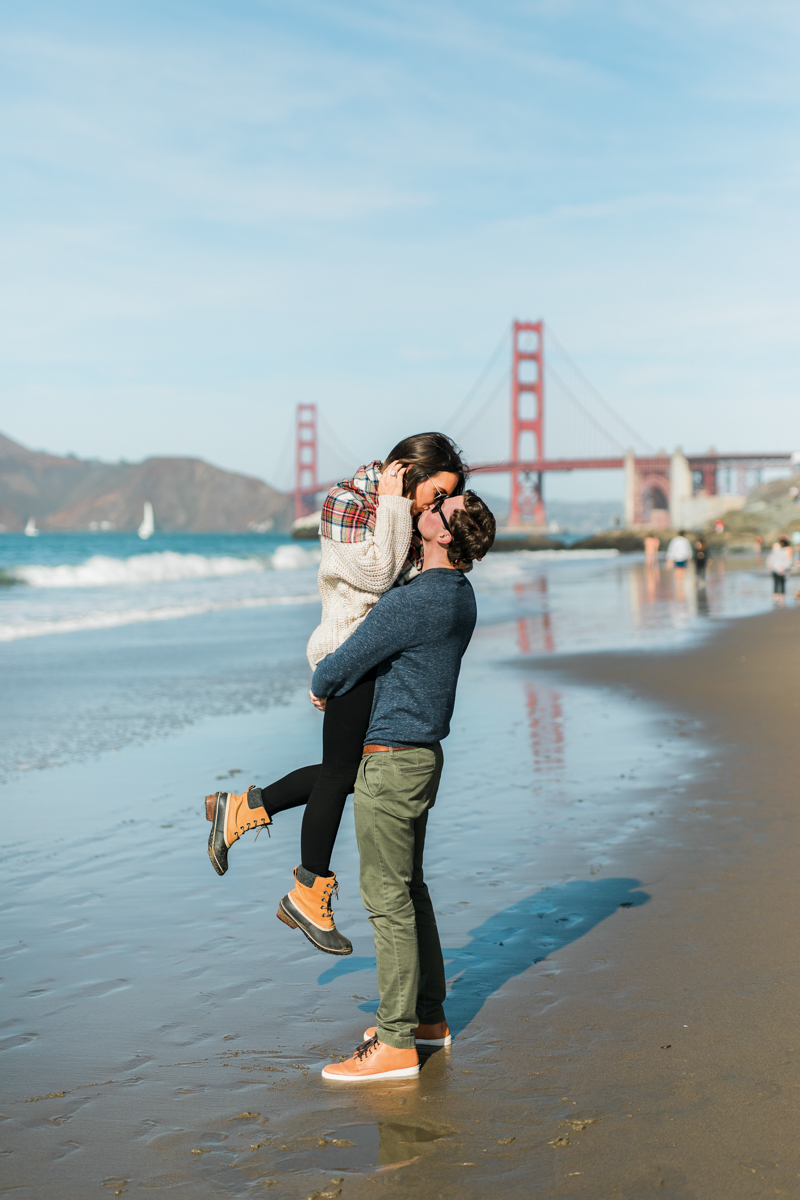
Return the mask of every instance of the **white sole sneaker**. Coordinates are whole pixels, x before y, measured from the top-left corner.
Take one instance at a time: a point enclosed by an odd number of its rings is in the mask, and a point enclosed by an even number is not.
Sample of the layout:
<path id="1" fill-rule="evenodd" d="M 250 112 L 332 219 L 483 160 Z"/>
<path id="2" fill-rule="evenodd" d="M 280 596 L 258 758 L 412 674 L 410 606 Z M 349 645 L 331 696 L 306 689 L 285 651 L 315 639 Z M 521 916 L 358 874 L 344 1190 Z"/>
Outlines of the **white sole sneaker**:
<path id="1" fill-rule="evenodd" d="M 332 1072 L 329 1067 L 323 1068 L 321 1074 L 326 1080 L 339 1083 L 364 1083 L 392 1079 L 410 1078 L 418 1076 L 420 1068 L 417 1066 L 361 1075 L 343 1075 Z"/>

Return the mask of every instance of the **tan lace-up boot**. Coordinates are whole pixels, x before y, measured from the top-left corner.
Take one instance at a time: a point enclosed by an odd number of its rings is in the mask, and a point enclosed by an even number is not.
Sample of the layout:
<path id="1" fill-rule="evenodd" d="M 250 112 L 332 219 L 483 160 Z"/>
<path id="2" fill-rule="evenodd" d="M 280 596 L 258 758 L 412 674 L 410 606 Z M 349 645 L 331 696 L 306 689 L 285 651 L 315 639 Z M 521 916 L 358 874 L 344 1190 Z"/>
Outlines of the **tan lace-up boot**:
<path id="1" fill-rule="evenodd" d="M 208 853 L 212 864 L 218 875 L 224 875 L 228 868 L 228 850 L 247 830 L 267 828 L 272 822 L 263 805 L 261 789 L 252 784 L 243 794 L 219 792 L 205 797 L 206 817 L 212 823 L 212 830 L 209 836 Z"/>
<path id="2" fill-rule="evenodd" d="M 331 900 L 334 893 L 339 894 L 335 873 L 329 877 L 316 876 L 301 865 L 294 869 L 296 885 L 292 891 L 281 899 L 277 915 L 279 919 L 292 928 L 298 927 L 311 942 L 322 951 L 337 955 L 348 955 L 352 953 L 352 943 L 337 930 L 334 920 Z"/>

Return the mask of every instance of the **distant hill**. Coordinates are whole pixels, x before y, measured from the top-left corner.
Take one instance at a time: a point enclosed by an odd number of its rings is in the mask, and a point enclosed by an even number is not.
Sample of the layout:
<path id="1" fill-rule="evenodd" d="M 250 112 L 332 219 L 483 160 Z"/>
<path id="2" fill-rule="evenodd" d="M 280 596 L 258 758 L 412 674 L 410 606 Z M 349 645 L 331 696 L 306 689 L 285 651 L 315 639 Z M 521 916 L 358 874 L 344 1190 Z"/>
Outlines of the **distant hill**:
<path id="1" fill-rule="evenodd" d="M 0 434 L 0 531 L 21 530 L 31 516 L 42 530 L 76 531 L 101 526 L 121 531 L 135 530 L 141 521 L 145 501 L 149 500 L 154 507 L 156 528 L 166 531 L 245 531 L 254 527 L 289 530 L 293 516 L 293 500 L 259 479 L 222 470 L 196 458 L 152 458 L 136 464 L 90 461 L 33 451 Z"/>

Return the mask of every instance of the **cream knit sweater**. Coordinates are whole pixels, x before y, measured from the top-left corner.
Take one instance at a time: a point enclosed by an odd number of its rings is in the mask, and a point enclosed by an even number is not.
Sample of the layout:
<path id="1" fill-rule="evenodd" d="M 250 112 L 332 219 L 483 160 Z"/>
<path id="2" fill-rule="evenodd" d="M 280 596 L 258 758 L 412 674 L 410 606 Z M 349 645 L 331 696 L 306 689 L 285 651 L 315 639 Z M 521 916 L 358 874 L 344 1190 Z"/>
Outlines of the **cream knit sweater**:
<path id="1" fill-rule="evenodd" d="M 375 529 L 363 540 L 356 542 L 336 542 L 326 537 L 321 538 L 321 559 L 318 582 L 322 605 L 322 621 L 312 634 L 307 646 L 307 657 L 313 671 L 320 660 L 337 649 L 363 620 L 384 592 L 391 587 L 406 561 L 412 536 L 411 499 L 383 494 L 378 499 Z"/>

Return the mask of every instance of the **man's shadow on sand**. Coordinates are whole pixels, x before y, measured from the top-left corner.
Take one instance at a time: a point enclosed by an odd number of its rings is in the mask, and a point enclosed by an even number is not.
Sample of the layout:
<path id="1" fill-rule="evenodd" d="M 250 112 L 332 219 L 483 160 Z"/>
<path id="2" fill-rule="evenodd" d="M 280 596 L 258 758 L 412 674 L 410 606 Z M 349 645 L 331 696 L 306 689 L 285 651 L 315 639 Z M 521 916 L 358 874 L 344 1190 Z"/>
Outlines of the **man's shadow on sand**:
<path id="1" fill-rule="evenodd" d="M 601 922 L 614 914 L 622 917 L 624 910 L 642 905 L 650 899 L 647 893 L 637 890 L 641 886 L 638 880 L 626 878 L 575 881 L 542 889 L 492 916 L 470 933 L 470 941 L 460 949 L 443 949 L 450 991 L 447 1002 L 448 1023 L 454 1035 L 465 1029 L 480 1011 L 487 997 L 499 991 L 505 983 L 584 935 Z M 375 968 L 375 957 L 352 957 L 342 959 L 319 976 L 318 982 L 323 985 L 348 974 Z M 359 1006 L 364 1012 L 376 1012 L 377 1000 Z"/>

